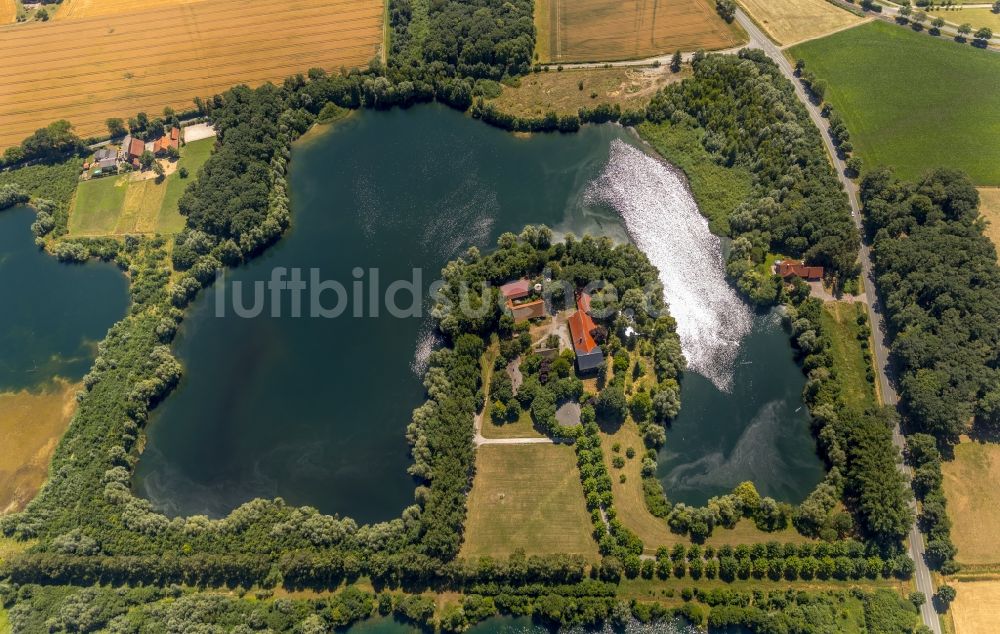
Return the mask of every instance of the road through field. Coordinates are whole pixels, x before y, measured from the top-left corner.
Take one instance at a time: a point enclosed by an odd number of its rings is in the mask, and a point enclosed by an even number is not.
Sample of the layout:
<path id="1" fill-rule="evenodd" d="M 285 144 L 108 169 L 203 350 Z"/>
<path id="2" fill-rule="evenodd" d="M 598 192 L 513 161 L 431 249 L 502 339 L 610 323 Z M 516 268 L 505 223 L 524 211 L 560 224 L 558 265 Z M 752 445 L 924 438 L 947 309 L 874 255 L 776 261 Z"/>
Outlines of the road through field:
<path id="1" fill-rule="evenodd" d="M 191 109 L 193 97 L 209 97 L 242 82 L 255 86 L 268 81 L 281 82 L 286 76 L 320 66 L 327 70 L 365 66 L 378 52 L 382 43 L 383 8 L 381 0 L 301 0 L 291 5 L 277 5 L 267 0 L 220 0 L 147 9 L 137 12 L 53 22 L 0 27 L 0 57 L 23 62 L 0 66 L 0 148 L 14 145 L 35 130 L 57 119 L 68 119 L 82 137 L 105 133 L 105 120 L 110 117 L 129 118 L 141 110 L 155 116 L 167 105 L 177 110 Z"/>
<path id="2" fill-rule="evenodd" d="M 829 156 L 836 172 L 849 197 L 853 220 L 858 228 L 862 228 L 861 208 L 856 183 L 845 175 L 846 165 L 838 156 L 829 133 L 828 121 L 822 117 L 819 109 L 807 96 L 801 84 L 794 75 L 793 68 L 777 46 L 769 40 L 743 11 L 738 9 L 736 18 L 751 37 L 749 46 L 763 50 L 776 64 L 793 85 L 797 96 L 806 108 L 813 123 L 819 129 Z M 898 396 L 890 379 L 891 369 L 889 364 L 888 335 L 881 313 L 873 276 L 869 245 L 862 242 L 860 252 L 867 305 L 873 333 L 875 363 L 884 404 L 895 407 L 898 402 Z M 916 566 L 915 579 L 917 587 L 928 599 L 934 595 L 934 585 L 924 557 L 924 546 L 923 537 L 914 523 L 910 528 L 907 540 L 909 553 Z M 940 622 L 930 599 L 920 607 L 921 617 L 925 625 L 936 634 L 942 634 Z M 893 443 L 901 452 L 904 447 L 904 440 L 897 426 L 893 431 Z M 909 467 L 900 462 L 900 468 L 908 480 L 911 475 Z"/>

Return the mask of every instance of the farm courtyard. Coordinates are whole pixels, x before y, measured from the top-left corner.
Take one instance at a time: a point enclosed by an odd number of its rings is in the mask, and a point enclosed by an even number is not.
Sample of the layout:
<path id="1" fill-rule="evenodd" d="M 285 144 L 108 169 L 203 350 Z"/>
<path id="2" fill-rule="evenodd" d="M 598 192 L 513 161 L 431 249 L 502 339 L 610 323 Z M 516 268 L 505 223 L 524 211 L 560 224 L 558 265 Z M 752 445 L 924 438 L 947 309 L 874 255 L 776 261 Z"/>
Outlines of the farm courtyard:
<path id="1" fill-rule="evenodd" d="M 258 85 L 318 66 L 328 70 L 365 66 L 382 50 L 383 8 L 381 0 L 302 0 L 288 6 L 257 0 L 222 0 L 165 6 L 132 12 L 0 27 L 0 57 L 19 62 L 0 65 L 0 149 L 13 145 L 55 119 L 68 119 L 82 137 L 106 133 L 105 122 L 108 117 L 131 117 L 141 110 L 158 115 L 167 105 L 182 113 L 192 107 L 193 97 L 210 97 L 240 83 Z"/>
<path id="2" fill-rule="evenodd" d="M 899 178 L 914 179 L 933 167 L 946 166 L 966 171 L 976 185 L 1000 185 L 1000 117 L 994 116 L 1000 109 L 1000 82 L 990 80 L 1000 75 L 1000 56 L 882 22 L 872 22 L 788 49 L 789 59 L 804 59 L 807 69 L 827 82 L 826 100 L 842 115 L 850 132 L 856 155 L 862 158 L 866 167 L 893 166 Z"/>
<path id="3" fill-rule="evenodd" d="M 671 53 L 676 50 L 714 50 L 734 47 L 746 42 L 746 34 L 735 24 L 728 24 L 716 13 L 713 3 L 708 0 L 535 0 L 535 22 L 538 29 L 537 46 L 538 61 L 542 63 L 605 61 L 635 59 Z"/>
<path id="4" fill-rule="evenodd" d="M 143 174 L 132 172 L 80 182 L 70 210 L 69 235 L 75 237 L 85 237 L 150 233 L 174 234 L 184 228 L 185 220 L 178 211 L 178 202 L 184 190 L 210 156 L 215 140 L 214 136 L 188 143 L 180 148 L 181 158 L 176 161 L 176 169 L 162 179 L 142 178 Z M 179 172 L 181 167 L 187 168 L 188 177 L 182 179 Z"/>

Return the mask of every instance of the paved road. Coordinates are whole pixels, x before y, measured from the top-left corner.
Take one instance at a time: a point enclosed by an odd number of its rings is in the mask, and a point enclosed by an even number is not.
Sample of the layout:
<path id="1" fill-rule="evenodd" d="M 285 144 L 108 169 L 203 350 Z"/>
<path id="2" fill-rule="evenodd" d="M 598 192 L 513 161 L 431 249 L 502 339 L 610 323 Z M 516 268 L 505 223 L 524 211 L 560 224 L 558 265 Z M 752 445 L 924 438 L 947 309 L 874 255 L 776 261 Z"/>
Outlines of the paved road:
<path id="1" fill-rule="evenodd" d="M 810 101 L 801 84 L 794 76 L 794 70 L 779 48 L 769 40 L 742 10 L 738 10 L 736 19 L 751 37 L 748 46 L 762 49 L 779 67 L 784 75 L 791 81 L 800 100 L 805 106 L 814 124 L 819 129 L 829 156 L 849 198 L 853 220 L 858 228 L 863 228 L 857 185 L 845 175 L 846 164 L 838 156 L 829 134 L 827 120 L 821 116 L 819 108 Z M 860 250 L 863 276 L 869 316 L 873 332 L 875 364 L 877 368 L 883 401 L 888 405 L 895 406 L 898 402 L 898 396 L 889 378 L 888 347 L 887 335 L 876 296 L 869 247 L 862 243 Z M 934 593 L 933 581 L 924 559 L 924 545 L 922 536 L 914 523 L 907 537 L 909 553 L 916 565 L 915 578 L 917 589 L 925 594 L 928 600 L 921 608 L 922 621 L 936 634 L 941 634 L 940 622 L 930 600 Z M 901 451 L 905 443 L 898 428 L 893 430 L 893 442 Z M 910 468 L 901 463 L 900 468 L 906 476 L 910 477 Z"/>

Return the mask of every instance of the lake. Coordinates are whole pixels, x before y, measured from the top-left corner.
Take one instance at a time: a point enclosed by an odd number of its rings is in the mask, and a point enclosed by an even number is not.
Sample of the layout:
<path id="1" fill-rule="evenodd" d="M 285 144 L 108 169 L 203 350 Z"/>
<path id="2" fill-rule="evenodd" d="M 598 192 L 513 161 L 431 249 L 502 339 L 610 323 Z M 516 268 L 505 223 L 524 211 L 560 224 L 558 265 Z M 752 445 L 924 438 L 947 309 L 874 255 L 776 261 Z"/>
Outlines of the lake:
<path id="1" fill-rule="evenodd" d="M 0 296 L 2 303 L 0 314 L 0 392 L 36 388 L 56 377 L 77 381 L 88 371 L 96 354 L 96 344 L 104 338 L 109 327 L 124 316 L 128 301 L 127 280 L 115 265 L 106 263 L 64 264 L 37 248 L 30 227 L 36 214 L 29 207 L 19 206 L 0 212 Z"/>
<path id="2" fill-rule="evenodd" d="M 355 281 L 365 291 L 424 273 L 418 287 L 429 286 L 445 263 L 471 246 L 489 249 L 501 233 L 541 222 L 562 232 L 607 234 L 618 240 L 634 239 L 659 267 L 693 258 L 705 266 L 694 288 L 685 285 L 684 269 L 665 271 L 667 292 L 692 369 L 684 379 L 683 411 L 668 433 L 668 444 L 683 455 L 660 454 L 662 476 L 675 478 L 680 494 L 667 489 L 674 500 L 690 485 L 692 498 L 715 493 L 717 483 L 697 480 L 697 469 L 677 472 L 685 459 L 737 478 L 774 478 L 757 484 L 763 492 L 792 500 L 811 488 L 820 469 L 799 394 L 803 380 L 781 328 L 763 329 L 759 346 L 754 333 L 773 318 L 755 315 L 722 279 L 720 243 L 699 233 L 697 220 L 707 227 L 681 181 L 666 165 L 642 153 L 630 133 L 617 126 L 586 126 L 579 134 L 514 136 L 440 106 L 424 106 L 407 110 L 357 112 L 334 128 L 295 145 L 290 174 L 294 226 L 278 245 L 248 265 L 228 272 L 223 297 L 218 283 L 196 300 L 174 346 L 186 370 L 179 388 L 155 411 L 147 430 L 148 441 L 134 478 L 134 489 L 166 513 L 220 516 L 253 497 L 275 497 L 368 522 L 392 519 L 413 500 L 414 481 L 405 473 L 410 461 L 404 435 L 412 409 L 423 401 L 421 376 L 434 341 L 429 318 L 372 314 L 366 295 L 354 296 Z M 336 319 L 296 317 L 288 296 L 274 304 L 263 288 L 279 266 L 286 280 L 295 268 L 349 289 L 349 309 Z M 741 432 L 751 429 L 753 443 L 779 442 L 771 454 L 784 460 L 771 475 L 742 460 L 726 460 L 741 450 Z M 260 315 L 242 318 L 233 307 L 235 281 L 242 284 L 241 308 L 254 306 L 254 283 L 261 285 Z M 773 401 L 773 422 L 756 424 L 760 408 Z M 750 394 L 763 399 L 758 408 L 745 401 Z"/>

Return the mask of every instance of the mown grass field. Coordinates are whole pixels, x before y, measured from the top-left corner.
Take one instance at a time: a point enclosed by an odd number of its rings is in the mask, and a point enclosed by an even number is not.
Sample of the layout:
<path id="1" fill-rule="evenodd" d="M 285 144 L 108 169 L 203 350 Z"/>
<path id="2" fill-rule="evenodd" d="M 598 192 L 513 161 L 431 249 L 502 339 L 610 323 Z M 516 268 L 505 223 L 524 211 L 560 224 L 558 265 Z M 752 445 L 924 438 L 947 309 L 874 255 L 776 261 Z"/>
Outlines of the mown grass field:
<path id="1" fill-rule="evenodd" d="M 1000 185 L 1000 110 L 1000 56 L 876 21 L 789 49 L 790 59 L 803 58 L 809 69 L 828 82 L 827 99 L 842 114 L 848 126 L 856 154 L 862 157 L 866 166 L 892 165 L 901 177 L 914 179 L 930 168 L 941 166 L 964 169 L 978 185 Z"/>
<path id="2" fill-rule="evenodd" d="M 708 50 L 729 48 L 745 42 L 747 37 L 736 24 L 728 24 L 719 17 L 709 0 L 608 0 L 547 0 L 536 3 L 537 50 L 540 62 L 607 61 L 640 58 L 672 52 L 677 49 L 690 50 L 701 48 Z"/>
<path id="3" fill-rule="evenodd" d="M 643 109 L 655 92 L 670 83 L 678 81 L 691 74 L 687 67 L 676 75 L 665 66 L 655 69 L 606 68 L 594 69 L 568 69 L 561 72 L 549 72 L 533 73 L 520 79 L 520 85 L 516 87 L 502 85 L 502 95 L 490 101 L 503 111 L 519 116 L 532 117 L 542 116 L 551 111 L 561 114 L 576 114 L 581 107 L 593 107 L 603 104 L 618 104 L 623 108 Z"/>
<path id="4" fill-rule="evenodd" d="M 852 25 L 860 24 L 863 19 L 824 0 L 739 0 L 739 3 L 762 29 L 779 44 L 786 45 L 821 36 Z"/>
<path id="5" fill-rule="evenodd" d="M 155 179 L 132 181 L 133 173 L 84 181 L 79 184 L 69 215 L 69 236 L 96 236 L 158 233 L 167 234 L 179 232 L 185 226 L 185 218 L 180 215 L 177 204 L 180 197 L 209 157 L 215 142 L 213 137 L 184 144 L 176 170 L 159 182 Z M 179 167 L 186 167 L 190 175 L 185 179 L 179 176 Z"/>
<path id="6" fill-rule="evenodd" d="M 985 233 L 993 242 L 1000 251 L 1000 188 L 979 188 L 980 202 L 980 212 L 989 224 L 986 229 Z"/>
<path id="7" fill-rule="evenodd" d="M 952 521 L 951 536 L 958 549 L 956 559 L 960 564 L 979 565 L 1000 563 L 1000 550 L 996 547 L 1000 538 L 1000 489 L 996 486 L 1000 479 L 1000 445 L 965 441 L 955 447 L 953 460 L 944 462 L 942 466 L 948 514 Z"/>
<path id="8" fill-rule="evenodd" d="M 468 510 L 461 555 L 469 558 L 482 555 L 505 556 L 520 548 L 528 554 L 563 553 L 584 555 L 593 560 L 598 560 L 597 546 L 591 534 L 592 527 L 586 507 L 574 450 L 567 445 L 535 444 L 531 445 L 482 445 L 476 451 L 476 473 L 472 489 L 468 497 Z"/>
<path id="9" fill-rule="evenodd" d="M 0 393 L 0 438 L 4 439 L 0 447 L 0 514 L 19 511 L 33 498 L 47 477 L 50 459 L 75 409 L 75 394 L 80 385 L 57 381 L 40 391 L 24 391 Z"/>
<path id="10" fill-rule="evenodd" d="M 831 352 L 838 383 L 841 387 L 846 403 L 862 411 L 875 402 L 874 386 L 866 378 L 867 365 L 858 337 L 860 329 L 856 319 L 865 309 L 862 303 L 839 301 L 824 303 L 821 317 L 823 329 L 830 334 Z"/>
<path id="11" fill-rule="evenodd" d="M 36 129 L 58 118 L 69 119 L 81 136 L 104 134 L 107 117 L 129 117 L 140 111 L 158 115 L 167 105 L 180 111 L 189 109 L 195 96 L 208 97 L 241 82 L 254 85 L 269 81 L 281 82 L 288 75 L 315 67 L 332 68 L 365 66 L 378 52 L 382 39 L 383 6 L 381 0 L 301 0 L 292 4 L 277 4 L 263 0 L 218 0 L 125 13 L 0 28 L 0 58 L 31 62 L 0 65 L 0 148 L 14 145 Z"/>

